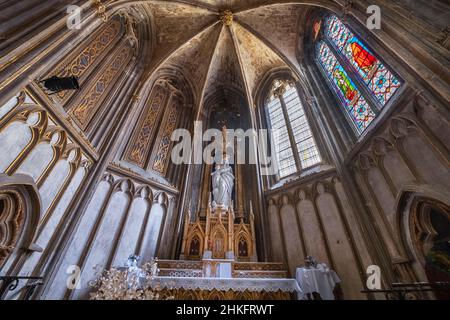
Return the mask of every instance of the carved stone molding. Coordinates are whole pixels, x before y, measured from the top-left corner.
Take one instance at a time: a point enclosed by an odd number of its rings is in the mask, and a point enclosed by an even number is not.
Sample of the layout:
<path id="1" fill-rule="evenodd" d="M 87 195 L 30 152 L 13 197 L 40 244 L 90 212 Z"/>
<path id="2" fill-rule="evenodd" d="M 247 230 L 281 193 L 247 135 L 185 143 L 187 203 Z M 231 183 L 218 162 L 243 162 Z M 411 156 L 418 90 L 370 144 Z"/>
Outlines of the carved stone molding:
<path id="1" fill-rule="evenodd" d="M 234 18 L 233 13 L 229 10 L 224 10 L 224 11 L 220 13 L 219 19 L 224 25 L 229 26 L 233 23 Z"/>
<path id="2" fill-rule="evenodd" d="M 11 255 L 20 255 L 26 252 L 32 246 L 40 218 L 41 203 L 38 190 L 33 180 L 28 175 L 18 174 L 9 177 L 0 173 L 0 269 Z M 2 270 L 6 274 L 8 270 Z"/>

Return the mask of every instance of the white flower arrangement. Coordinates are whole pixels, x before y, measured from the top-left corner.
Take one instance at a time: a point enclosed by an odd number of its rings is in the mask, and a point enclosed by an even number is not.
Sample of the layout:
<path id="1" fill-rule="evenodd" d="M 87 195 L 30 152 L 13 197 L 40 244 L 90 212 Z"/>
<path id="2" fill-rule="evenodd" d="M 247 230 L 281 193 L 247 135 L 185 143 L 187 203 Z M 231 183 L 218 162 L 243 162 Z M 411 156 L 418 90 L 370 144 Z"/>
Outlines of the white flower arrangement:
<path id="1" fill-rule="evenodd" d="M 134 256 L 130 256 L 128 266 L 127 268 L 112 268 L 109 270 L 104 270 L 98 279 L 89 284 L 95 291 L 90 294 L 90 300 L 162 300 L 159 288 L 142 285 L 150 283 L 157 275 L 159 271 L 157 264 L 157 259 L 152 259 L 151 261 L 144 264 L 142 269 L 137 266 L 138 257 Z M 168 298 L 164 298 L 164 300 L 171 300 L 175 298 L 169 296 Z"/>

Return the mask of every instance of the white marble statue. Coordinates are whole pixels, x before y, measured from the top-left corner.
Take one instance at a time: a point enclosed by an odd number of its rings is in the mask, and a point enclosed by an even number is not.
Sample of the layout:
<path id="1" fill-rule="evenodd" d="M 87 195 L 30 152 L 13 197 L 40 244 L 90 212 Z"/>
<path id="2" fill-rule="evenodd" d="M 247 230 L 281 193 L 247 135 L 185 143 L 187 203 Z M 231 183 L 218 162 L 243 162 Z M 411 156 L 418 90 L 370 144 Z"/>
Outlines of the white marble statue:
<path id="1" fill-rule="evenodd" d="M 234 184 L 234 177 L 232 169 L 226 159 L 223 164 L 216 163 L 215 170 L 212 174 L 212 179 L 213 199 L 212 204 L 213 208 L 217 207 L 221 207 L 227 209 L 232 205 L 232 192 Z"/>

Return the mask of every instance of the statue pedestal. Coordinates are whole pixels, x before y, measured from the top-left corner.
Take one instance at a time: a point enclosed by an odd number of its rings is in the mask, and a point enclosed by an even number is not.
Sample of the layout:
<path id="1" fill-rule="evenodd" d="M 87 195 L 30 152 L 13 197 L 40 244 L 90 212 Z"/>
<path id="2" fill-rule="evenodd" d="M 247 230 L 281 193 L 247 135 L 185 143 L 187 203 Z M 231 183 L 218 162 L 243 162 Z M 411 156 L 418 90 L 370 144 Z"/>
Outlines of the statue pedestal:
<path id="1" fill-rule="evenodd" d="M 205 250 L 203 255 L 203 259 L 212 259 L 212 251 L 209 250 Z"/>
<path id="2" fill-rule="evenodd" d="M 227 253 L 226 251 L 226 255 L 225 258 L 230 260 L 234 260 L 235 259 L 234 252 L 232 251 L 228 251 Z"/>
<path id="3" fill-rule="evenodd" d="M 233 278 L 233 266 L 234 260 L 222 259 L 202 259 L 203 267 L 203 277 L 210 278 Z"/>

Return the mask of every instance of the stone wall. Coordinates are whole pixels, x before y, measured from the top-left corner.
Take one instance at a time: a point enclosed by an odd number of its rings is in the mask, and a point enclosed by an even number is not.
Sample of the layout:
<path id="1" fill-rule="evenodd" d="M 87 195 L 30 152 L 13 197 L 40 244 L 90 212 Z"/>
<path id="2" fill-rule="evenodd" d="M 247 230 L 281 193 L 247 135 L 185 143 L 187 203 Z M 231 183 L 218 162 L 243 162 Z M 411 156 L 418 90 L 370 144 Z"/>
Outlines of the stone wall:
<path id="1" fill-rule="evenodd" d="M 372 262 L 362 237 L 361 230 L 343 186 L 334 170 L 329 170 L 309 177 L 307 182 L 297 182 L 267 193 L 267 213 L 269 217 L 270 242 L 273 261 L 283 262 L 288 266 L 291 276 L 295 276 L 295 269 L 305 265 L 305 256 L 313 256 L 321 263 L 325 263 L 337 272 L 341 279 L 344 298 L 351 299 L 360 299 L 365 297 L 359 292 L 363 287 L 363 269 L 372 264 Z"/>
<path id="2" fill-rule="evenodd" d="M 410 242 L 409 227 L 403 224 L 404 215 L 408 216 L 412 212 L 404 212 L 405 207 L 402 199 L 406 196 L 415 195 L 435 201 L 445 198 L 448 206 L 448 192 L 450 188 L 449 161 L 450 157 L 448 139 L 450 132 L 448 124 L 448 118 L 443 110 L 420 97 L 416 96 L 407 100 L 398 106 L 399 112 L 393 115 L 390 119 L 350 161 L 355 179 L 364 199 L 365 204 L 370 213 L 373 224 L 381 237 L 388 252 L 394 273 L 397 279 L 403 281 L 427 281 L 422 265 L 413 257 L 417 255 L 413 249 L 405 244 Z"/>
<path id="3" fill-rule="evenodd" d="M 60 299 L 64 298 L 79 299 L 87 299 L 90 288 L 89 283 L 97 278 L 102 270 L 126 265 L 127 258 L 133 254 L 141 255 L 142 262 L 148 261 L 153 257 L 160 257 L 167 248 L 163 240 L 171 230 L 167 230 L 163 235 L 164 226 L 170 227 L 174 203 L 174 197 L 149 185 L 134 181 L 129 178 L 113 173 L 107 172 L 99 183 L 77 228 L 73 234 L 69 243 L 62 262 L 53 280 L 48 286 L 47 292 L 43 298 L 50 299 Z M 66 283 L 68 276 L 67 269 L 80 267 L 80 287 L 75 290 L 67 290 Z"/>

